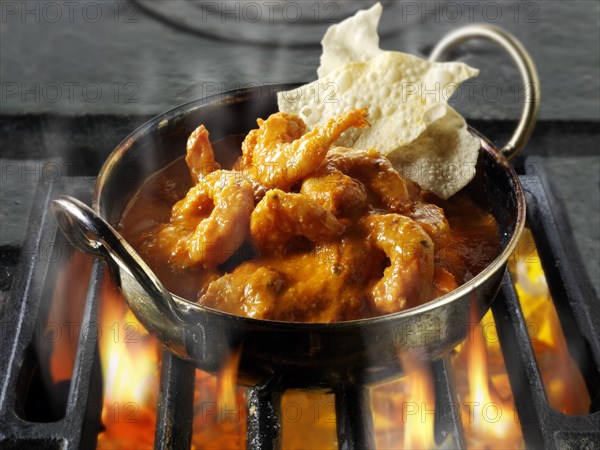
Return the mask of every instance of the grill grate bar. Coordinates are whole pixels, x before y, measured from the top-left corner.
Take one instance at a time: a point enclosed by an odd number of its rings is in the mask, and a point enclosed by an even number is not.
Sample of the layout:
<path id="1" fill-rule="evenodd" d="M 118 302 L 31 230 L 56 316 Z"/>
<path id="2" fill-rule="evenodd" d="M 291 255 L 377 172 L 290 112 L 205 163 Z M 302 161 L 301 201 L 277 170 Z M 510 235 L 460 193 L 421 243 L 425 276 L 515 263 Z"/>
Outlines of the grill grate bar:
<path id="1" fill-rule="evenodd" d="M 79 178 L 70 178 L 65 182 L 40 182 L 31 211 L 26 239 L 0 324 L 0 346 L 3 350 L 0 354 L 0 371 L 2 378 L 0 385 L 0 448 L 50 448 L 73 449 L 94 447 L 100 427 L 100 416 L 102 408 L 102 384 L 96 336 L 88 336 L 88 331 L 97 329 L 97 301 L 102 271 L 100 263 L 95 262 L 87 295 L 80 331 L 80 336 L 65 417 L 59 421 L 47 423 L 35 423 L 22 420 L 15 414 L 16 400 L 16 385 L 28 346 L 32 341 L 45 286 L 55 285 L 47 278 L 55 274 L 50 268 L 52 261 L 47 255 L 47 244 L 56 245 L 58 229 L 49 209 L 50 200 L 61 194 L 71 195 L 85 201 L 89 201 L 90 193 L 89 179 Z"/>
<path id="2" fill-rule="evenodd" d="M 526 446 L 530 448 L 560 449 L 567 448 L 597 448 L 590 444 L 600 442 L 600 411 L 586 416 L 569 416 L 556 411 L 549 405 L 530 342 L 527 328 L 516 292 L 509 275 L 506 274 L 499 294 L 492 306 L 493 313 L 510 383 Z"/>
<path id="3" fill-rule="evenodd" d="M 549 405 L 531 344 L 526 322 L 510 275 L 506 274 L 499 294 L 492 306 L 492 310 L 525 442 L 528 447 L 553 449 L 568 448 L 593 448 L 600 440 L 600 374 L 598 370 L 600 357 L 599 330 L 594 328 L 594 323 L 600 323 L 600 310 L 597 298 L 585 274 L 578 252 L 569 249 L 576 249 L 562 205 L 554 198 L 540 158 L 529 158 L 525 166 L 529 175 L 519 177 L 527 196 L 527 216 L 552 296 L 570 352 L 582 372 L 592 399 L 591 414 L 584 416 L 569 416 L 556 411 Z"/>
<path id="4" fill-rule="evenodd" d="M 546 400 L 544 389 L 531 345 L 525 320 L 510 276 L 505 274 L 500 292 L 492 305 L 492 310 L 510 382 L 516 409 L 522 426 L 523 435 L 527 447 L 534 448 L 548 448 L 542 429 L 546 416 Z"/>
<path id="5" fill-rule="evenodd" d="M 600 438 L 600 334 L 596 324 L 600 323 L 600 303 L 586 276 L 578 254 L 572 250 L 575 246 L 565 213 L 554 197 L 540 158 L 528 158 L 525 165 L 527 175 L 520 176 L 528 202 L 528 219 L 569 348 L 582 373 L 592 397 L 591 414 L 579 416 L 569 416 L 559 413 L 549 405 L 530 341 L 525 320 L 510 275 L 505 275 L 500 293 L 491 306 L 526 446 L 537 448 L 596 448 Z M 90 179 L 70 178 L 66 182 L 40 183 L 30 217 L 27 237 L 3 313 L 0 332 L 1 345 L 0 362 L 0 447 L 9 449 L 33 447 L 70 449 L 94 447 L 100 427 L 100 415 L 102 408 L 102 385 L 97 340 L 83 331 L 97 328 L 97 312 L 104 268 L 103 263 L 95 262 L 87 296 L 65 418 L 53 423 L 27 423 L 15 415 L 15 386 L 27 347 L 32 340 L 44 287 L 52 284 L 51 262 L 41 250 L 43 245 L 56 242 L 57 227 L 49 212 L 50 200 L 63 193 L 89 202 Z M 156 448 L 187 449 L 191 446 L 195 369 L 193 365 L 164 351 L 155 443 Z M 340 448 L 370 448 L 374 446 L 373 426 L 368 392 L 366 387 L 350 384 L 336 388 L 336 411 L 338 419 L 338 442 Z M 248 389 L 248 447 L 279 449 L 281 445 L 280 388 L 266 385 Z M 436 401 L 443 412 L 453 411 L 454 415 L 436 418 L 436 441 L 446 447 L 465 448 L 465 439 L 460 414 L 451 407 L 458 403 L 450 364 L 447 359 L 431 362 L 435 379 Z"/>
<path id="6" fill-rule="evenodd" d="M 253 450 L 277 450 L 281 448 L 281 394 L 280 390 L 272 389 L 268 384 L 264 386 L 256 386 L 248 388 L 247 393 L 247 448 Z"/>
<path id="7" fill-rule="evenodd" d="M 600 320 L 599 300 L 587 276 L 578 252 L 573 250 L 576 246 L 563 208 L 559 201 L 552 196 L 552 191 L 541 163 L 538 158 L 529 158 L 533 162 L 528 166 L 535 169 L 537 177 L 522 177 L 523 186 L 528 196 L 528 221 L 531 228 L 552 297 L 570 353 L 577 364 L 585 380 L 592 399 L 592 411 L 600 411 L 600 331 L 598 327 Z"/>
<path id="8" fill-rule="evenodd" d="M 166 449 L 189 449 L 191 445 L 194 410 L 195 369 L 194 365 L 175 356 L 167 350 L 163 348 L 159 398 L 158 398 L 155 440 L 155 448 Z"/>
<path id="9" fill-rule="evenodd" d="M 445 448 L 463 449 L 466 448 L 466 444 L 462 422 L 459 409 L 455 406 L 460 404 L 459 403 L 455 388 L 453 371 L 451 363 L 447 357 L 432 362 L 432 370 L 434 378 L 436 406 L 435 435 L 436 443 L 439 445 L 443 443 Z"/>
<path id="10" fill-rule="evenodd" d="M 350 384 L 339 388 L 335 393 L 335 399 L 336 421 L 338 441 L 338 448 L 343 449 L 370 449 L 375 447 L 374 431 L 369 392 L 366 387 L 354 384 Z"/>

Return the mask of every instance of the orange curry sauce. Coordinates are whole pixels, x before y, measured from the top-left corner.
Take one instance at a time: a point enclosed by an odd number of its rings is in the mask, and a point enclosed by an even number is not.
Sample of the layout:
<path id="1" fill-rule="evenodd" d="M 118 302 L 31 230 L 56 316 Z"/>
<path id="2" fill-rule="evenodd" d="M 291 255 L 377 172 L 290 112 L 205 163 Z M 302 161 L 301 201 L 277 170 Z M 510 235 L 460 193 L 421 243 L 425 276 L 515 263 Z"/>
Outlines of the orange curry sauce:
<path id="1" fill-rule="evenodd" d="M 385 179 L 372 181 L 390 169 L 385 159 L 372 150 L 364 153 L 368 161 L 348 168 L 345 173 L 365 192 L 365 200 L 355 204 L 342 196 L 332 197 L 337 181 L 321 177 L 311 185 L 318 202 L 334 212 L 344 230 L 336 237 L 313 241 L 301 235 L 289 237 L 283 245 L 269 249 L 257 245 L 250 232 L 245 241 L 225 263 L 207 269 L 200 264 L 183 266 L 174 262 L 160 241 L 160 228 L 169 221 L 172 206 L 184 197 L 192 185 L 190 173 L 182 157 L 147 180 L 128 205 L 119 227 L 124 236 L 142 255 L 170 291 L 180 296 L 213 308 L 239 315 L 262 319 L 310 322 L 331 322 L 372 317 L 416 306 L 449 292 L 479 273 L 497 256 L 499 249 L 498 226 L 493 216 L 478 206 L 463 192 L 445 201 L 406 180 L 411 202 L 403 204 L 383 198 L 375 183 L 387 183 Z M 217 141 L 213 147 L 222 167 L 231 167 L 240 155 L 240 137 Z M 255 200 L 262 208 L 273 213 L 289 193 L 272 189 Z M 285 217 L 271 217 L 277 226 L 288 227 L 289 214 Z M 290 193 L 304 192 L 303 180 L 290 187 Z M 265 235 L 277 234 L 277 230 L 266 230 Z"/>

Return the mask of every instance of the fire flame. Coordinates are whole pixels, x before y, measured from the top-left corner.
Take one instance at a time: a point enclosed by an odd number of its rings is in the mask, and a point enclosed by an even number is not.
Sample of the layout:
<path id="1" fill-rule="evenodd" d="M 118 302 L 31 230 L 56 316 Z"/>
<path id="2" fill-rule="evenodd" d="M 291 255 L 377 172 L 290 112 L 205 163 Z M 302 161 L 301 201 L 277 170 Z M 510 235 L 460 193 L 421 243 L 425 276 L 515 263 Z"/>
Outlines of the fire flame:
<path id="1" fill-rule="evenodd" d="M 196 377 L 194 407 L 195 414 L 193 424 L 192 449 L 197 450 L 226 450 L 241 449 L 245 448 L 246 438 L 246 401 L 244 389 L 237 386 L 237 375 L 241 353 L 241 347 L 230 354 L 217 377 L 199 370 L 196 371 Z"/>
<path id="2" fill-rule="evenodd" d="M 494 339 L 486 339 L 483 330 L 489 330 L 494 324 L 491 312 L 487 312 L 480 324 L 478 320 L 477 302 L 473 302 L 471 310 L 471 318 L 470 323 L 474 325 L 469 337 L 462 350 L 466 362 L 465 367 L 468 383 L 468 393 L 461 402 L 461 411 L 467 442 L 469 448 L 482 448 L 495 447 L 499 445 L 503 448 L 523 448 L 522 434 L 520 430 L 511 395 L 504 397 L 500 396 L 501 391 L 510 392 L 509 382 L 504 367 L 503 359 L 498 363 L 492 361 L 488 354 L 489 347 L 496 346 L 491 351 L 496 352 L 496 357 L 502 358 L 499 343 Z M 501 388 L 497 389 L 494 381 L 500 384 Z"/>
<path id="3" fill-rule="evenodd" d="M 149 334 L 128 309 L 119 291 L 109 277 L 105 277 L 102 290 L 101 325 L 99 332 L 99 342 L 104 384 L 104 400 L 102 414 L 102 423 L 106 429 L 98 435 L 98 449 L 112 449 L 129 448 L 133 445 L 137 448 L 153 448 L 154 435 L 156 422 L 155 412 L 159 382 L 160 359 L 159 346 L 156 340 Z"/>
<path id="4" fill-rule="evenodd" d="M 127 309 L 122 298 L 112 283 L 107 283 L 104 290 L 100 344 L 105 384 L 105 402 L 102 416 L 106 430 L 100 434 L 98 448 L 152 448 L 155 423 L 156 396 L 159 384 L 160 344 L 148 335 Z M 466 436 L 468 448 L 524 448 L 523 439 L 499 342 L 491 331 L 496 330 L 492 315 L 489 311 L 472 329 L 468 340 L 456 349 L 452 358 L 459 405 Z M 586 413 L 590 403 L 588 394 L 580 374 L 572 362 L 546 284 L 530 232 L 525 231 L 519 251 L 509 264 L 527 322 L 535 325 L 531 333 L 532 343 L 551 404 L 560 411 L 570 414 Z M 403 356 L 402 361 L 406 374 L 404 378 L 370 389 L 377 448 L 437 448 L 434 432 L 436 398 L 430 368 L 415 358 Z M 192 445 L 192 449 L 240 449 L 245 447 L 246 419 L 245 389 L 236 385 L 241 350 L 231 354 L 218 377 L 197 370 Z M 337 448 L 335 405 L 332 394 L 304 392 L 286 392 L 282 400 L 283 448 Z M 126 421 L 127 414 L 134 414 L 135 422 Z M 120 420 L 114 421 L 117 412 Z M 529 257 L 522 260 L 523 253 Z"/>
<path id="5" fill-rule="evenodd" d="M 337 450 L 336 417 L 334 395 L 323 391 L 311 391 L 293 390 L 284 393 L 282 400 L 282 448 L 293 450 L 317 450 L 333 448 Z"/>
<path id="6" fill-rule="evenodd" d="M 78 251 L 73 251 L 70 255 L 70 260 L 58 273 L 49 313 L 47 323 L 52 324 L 58 337 L 52 346 L 50 358 L 50 372 L 53 382 L 57 383 L 64 380 L 69 380 L 75 365 L 75 359 L 79 338 L 78 334 L 81 328 L 77 326 L 81 320 L 91 273 L 91 261 L 87 256 Z"/>
<path id="7" fill-rule="evenodd" d="M 236 399 L 237 377 L 242 350 L 241 346 L 229 355 L 219 374 L 217 381 L 217 400 L 220 407 L 229 410 L 235 410 L 237 407 Z M 223 420 L 227 420 L 227 416 L 223 416 Z"/>
<path id="8" fill-rule="evenodd" d="M 415 354 L 404 354 L 399 357 L 405 374 L 403 378 L 391 382 L 371 389 L 371 393 L 376 441 L 377 448 L 397 448 L 426 449 L 437 448 L 434 435 L 436 399 L 431 366 Z"/>
<path id="9" fill-rule="evenodd" d="M 581 373 L 570 356 L 557 313 L 552 300 L 531 231 L 526 228 L 518 247 L 509 264 L 509 269 L 514 280 L 528 328 L 534 352 L 542 377 L 549 402 L 556 410 L 565 414 L 587 414 L 591 401 Z"/>
<path id="10" fill-rule="evenodd" d="M 403 448 L 418 449 L 428 449 L 437 447 L 434 438 L 435 393 L 430 367 L 413 355 L 403 355 L 401 359 L 406 374 L 404 380 L 406 384 L 406 398 L 402 404 L 404 435 Z"/>

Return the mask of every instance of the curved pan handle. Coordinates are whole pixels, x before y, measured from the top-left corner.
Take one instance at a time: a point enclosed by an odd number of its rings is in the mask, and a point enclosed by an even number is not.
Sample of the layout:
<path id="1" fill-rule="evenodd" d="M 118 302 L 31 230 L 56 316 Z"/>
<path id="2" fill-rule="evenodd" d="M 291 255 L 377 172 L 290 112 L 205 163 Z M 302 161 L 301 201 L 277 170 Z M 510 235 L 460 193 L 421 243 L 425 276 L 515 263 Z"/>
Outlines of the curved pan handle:
<path id="1" fill-rule="evenodd" d="M 64 235 L 73 246 L 88 254 L 107 260 L 111 259 L 123 270 L 134 278 L 154 301 L 159 310 L 174 324 L 184 324 L 185 320 L 169 292 L 139 255 L 119 234 L 115 229 L 89 207 L 77 199 L 67 196 L 62 196 L 52 202 L 51 209 Z"/>
<path id="2" fill-rule="evenodd" d="M 508 143 L 499 151 L 509 160 L 513 158 L 520 152 L 527 142 L 535 126 L 539 111 L 541 99 L 540 83 L 536 68 L 529 54 L 520 42 L 512 35 L 501 28 L 485 24 L 474 24 L 455 30 L 444 37 L 435 47 L 429 57 L 429 61 L 438 61 L 444 57 L 448 51 L 472 39 L 486 39 L 497 43 L 507 51 L 517 65 L 524 83 L 526 94 L 522 114 L 516 129 Z"/>

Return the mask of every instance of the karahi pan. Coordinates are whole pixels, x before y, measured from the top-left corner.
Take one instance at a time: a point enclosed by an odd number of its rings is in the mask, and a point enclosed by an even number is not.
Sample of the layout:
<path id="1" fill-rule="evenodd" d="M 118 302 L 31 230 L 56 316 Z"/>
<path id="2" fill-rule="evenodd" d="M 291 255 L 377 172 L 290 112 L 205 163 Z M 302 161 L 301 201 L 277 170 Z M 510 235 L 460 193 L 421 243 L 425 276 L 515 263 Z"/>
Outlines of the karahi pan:
<path id="1" fill-rule="evenodd" d="M 130 308 L 141 323 L 175 354 L 191 361 L 202 370 L 216 373 L 232 352 L 240 350 L 239 383 L 251 385 L 266 383 L 275 378 L 280 386 L 291 388 L 333 387 L 349 381 L 365 383 L 377 382 L 401 371 L 399 355 L 414 351 L 427 358 L 439 358 L 463 340 L 468 331 L 470 312 L 475 302 L 480 316 L 488 310 L 499 288 L 509 257 L 515 248 L 525 222 L 525 197 L 517 176 L 508 162 L 525 144 L 534 126 L 539 106 L 539 91 L 533 89 L 516 132 L 507 146 L 500 152 L 482 135 L 470 129 L 481 141 L 475 179 L 465 189 L 476 202 L 495 217 L 500 231 L 500 253 L 490 265 L 475 277 L 450 293 L 417 307 L 381 317 L 334 323 L 302 323 L 261 320 L 242 317 L 214 310 L 170 294 L 132 248 L 111 226 L 118 223 L 129 200 L 148 177 L 179 157 L 190 133 L 201 123 L 211 130 L 215 139 L 246 133 L 255 126 L 256 117 L 266 117 L 277 110 L 276 92 L 294 87 L 289 85 L 270 85 L 239 90 L 186 104 L 153 119 L 128 136 L 108 158 L 99 175 L 93 198 L 93 210 L 74 199 L 66 197 L 55 200 L 52 210 L 67 238 L 80 249 L 108 261 Z M 430 59 L 435 59 L 450 48 L 474 37 L 493 40 L 507 49 L 520 68 L 526 86 L 539 86 L 535 68 L 526 52 L 514 38 L 498 28 L 479 25 L 460 29 L 445 38 L 435 49 Z"/>

